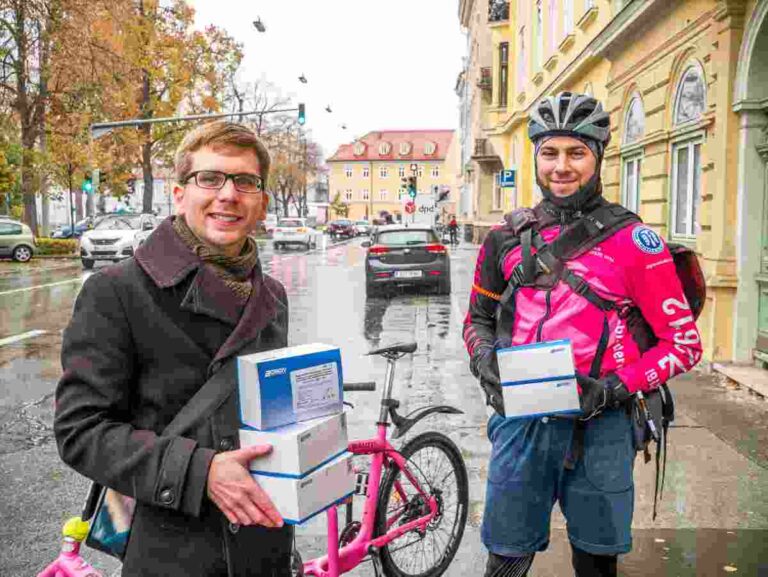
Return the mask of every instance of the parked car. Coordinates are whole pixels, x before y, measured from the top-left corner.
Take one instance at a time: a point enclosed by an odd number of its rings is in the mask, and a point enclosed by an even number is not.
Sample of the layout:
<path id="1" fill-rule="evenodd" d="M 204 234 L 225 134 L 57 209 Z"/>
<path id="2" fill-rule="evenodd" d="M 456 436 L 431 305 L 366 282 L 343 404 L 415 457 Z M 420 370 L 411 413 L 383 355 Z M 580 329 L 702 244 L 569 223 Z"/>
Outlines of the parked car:
<path id="1" fill-rule="evenodd" d="M 357 235 L 354 223 L 351 220 L 341 219 L 329 222 L 327 229 L 332 239 L 343 238 L 351 238 Z"/>
<path id="2" fill-rule="evenodd" d="M 18 262 L 28 262 L 34 255 L 36 246 L 34 236 L 30 227 L 23 223 L 9 218 L 4 218 L 0 220 L 0 257 L 9 257 Z"/>
<path id="3" fill-rule="evenodd" d="M 316 231 L 308 226 L 305 218 L 283 218 L 278 220 L 277 224 L 273 231 L 272 237 L 273 241 L 273 245 L 276 250 L 290 244 L 297 244 L 302 245 L 307 249 L 316 246 L 317 242 L 316 237 Z"/>
<path id="4" fill-rule="evenodd" d="M 278 219 L 276 215 L 268 212 L 264 221 L 264 225 L 266 229 L 267 238 L 272 238 L 273 233 L 274 229 L 277 225 Z"/>
<path id="5" fill-rule="evenodd" d="M 436 233 L 432 227 L 423 225 L 384 225 L 376 228 L 369 241 L 363 241 L 362 246 L 367 248 L 365 271 L 366 279 L 366 295 L 369 297 L 378 295 L 387 289 L 405 285 L 426 286 L 436 289 L 438 294 L 450 294 L 451 289 L 449 256 L 446 246 L 440 242 Z"/>
<path id="6" fill-rule="evenodd" d="M 72 227 L 68 224 L 60 226 L 58 229 L 51 234 L 51 238 L 80 238 L 85 231 L 89 230 L 95 226 L 103 216 L 95 216 L 93 217 L 87 217 L 75 223 L 74 232 L 74 236 L 72 233 Z"/>
<path id="7" fill-rule="evenodd" d="M 159 222 L 155 216 L 148 214 L 125 213 L 108 215 L 103 218 L 90 230 L 83 233 L 80 244 L 81 261 L 85 269 L 91 269 L 96 261 L 103 260 L 116 262 L 132 256 L 142 237 L 138 236 L 143 232 L 151 232 Z"/>
<path id="8" fill-rule="evenodd" d="M 371 231 L 371 224 L 366 220 L 359 220 L 354 223 L 358 235 L 369 235 Z"/>

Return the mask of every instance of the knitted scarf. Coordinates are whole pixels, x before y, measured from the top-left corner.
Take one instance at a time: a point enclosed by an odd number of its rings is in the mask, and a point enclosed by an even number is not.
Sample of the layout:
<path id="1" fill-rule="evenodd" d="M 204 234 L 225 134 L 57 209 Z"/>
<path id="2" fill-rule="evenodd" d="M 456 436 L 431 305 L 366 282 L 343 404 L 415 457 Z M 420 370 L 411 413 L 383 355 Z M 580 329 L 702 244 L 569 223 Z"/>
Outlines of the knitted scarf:
<path id="1" fill-rule="evenodd" d="M 184 216 L 180 215 L 173 220 L 173 228 L 182 240 L 224 283 L 233 293 L 240 304 L 245 304 L 252 291 L 251 274 L 258 260 L 258 252 L 256 242 L 248 236 L 240 254 L 234 257 L 224 255 L 218 250 L 199 239 L 189 227 Z"/>

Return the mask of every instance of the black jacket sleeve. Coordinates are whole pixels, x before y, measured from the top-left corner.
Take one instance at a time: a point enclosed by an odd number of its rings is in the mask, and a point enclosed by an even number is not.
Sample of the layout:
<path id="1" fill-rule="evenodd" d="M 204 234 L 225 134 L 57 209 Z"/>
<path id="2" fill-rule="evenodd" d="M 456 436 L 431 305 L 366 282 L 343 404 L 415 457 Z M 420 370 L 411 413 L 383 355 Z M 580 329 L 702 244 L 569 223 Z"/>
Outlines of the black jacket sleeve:
<path id="1" fill-rule="evenodd" d="M 510 226 L 505 224 L 491 230 L 482 245 L 477 258 L 468 311 L 465 319 L 463 335 L 466 347 L 471 359 L 493 347 L 496 337 L 496 310 L 499 305 L 499 301 L 507 283 L 505 279 L 500 260 L 514 241 L 515 237 Z M 470 366 L 476 377 L 475 363 L 471 361 Z"/>
<path id="2" fill-rule="evenodd" d="M 113 278 L 104 273 L 96 273 L 87 279 L 76 301 L 72 318 L 64 333 L 61 357 L 64 372 L 57 386 L 54 431 L 60 456 L 72 468 L 87 477 L 145 503 L 180 511 L 199 516 L 209 465 L 216 451 L 197 447 L 196 440 L 180 437 L 159 436 L 154 431 L 132 427 L 132 393 L 139 370 L 133 339 L 125 310 Z"/>

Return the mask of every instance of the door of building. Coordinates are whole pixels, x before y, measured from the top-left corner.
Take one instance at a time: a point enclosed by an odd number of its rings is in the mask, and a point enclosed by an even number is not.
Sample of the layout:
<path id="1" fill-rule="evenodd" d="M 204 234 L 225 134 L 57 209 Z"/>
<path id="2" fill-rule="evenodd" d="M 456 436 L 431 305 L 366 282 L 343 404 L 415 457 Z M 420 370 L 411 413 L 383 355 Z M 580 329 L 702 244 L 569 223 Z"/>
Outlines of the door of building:
<path id="1" fill-rule="evenodd" d="M 757 281 L 759 290 L 758 331 L 754 354 L 755 358 L 764 363 L 768 363 L 768 141 L 757 147 L 764 163 L 765 177 L 764 181 L 766 184 L 763 193 L 763 205 L 760 261 L 760 270 L 757 276 Z"/>

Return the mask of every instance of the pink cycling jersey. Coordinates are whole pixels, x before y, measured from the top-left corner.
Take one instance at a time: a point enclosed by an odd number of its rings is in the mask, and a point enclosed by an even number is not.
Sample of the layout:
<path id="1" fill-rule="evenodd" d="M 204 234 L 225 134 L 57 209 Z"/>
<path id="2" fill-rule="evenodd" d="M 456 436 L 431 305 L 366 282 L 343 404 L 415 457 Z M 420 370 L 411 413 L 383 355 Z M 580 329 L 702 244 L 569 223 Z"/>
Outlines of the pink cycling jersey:
<path id="1" fill-rule="evenodd" d="M 702 351 L 700 335 L 685 297 L 669 250 L 658 234 L 639 222 L 623 228 L 584 254 L 566 262 L 568 268 L 586 281 L 597 294 L 618 304 L 637 307 L 657 338 L 657 344 L 642 354 L 625 321 L 616 309 L 605 313 L 560 281 L 550 291 L 523 286 L 517 290 L 512 345 L 567 338 L 572 342 L 577 372 L 588 375 L 603 329 L 606 313 L 610 336 L 599 375 L 615 372 L 631 392 L 652 390 L 673 377 L 689 370 L 700 360 Z M 470 306 L 465 322 L 465 341 L 470 355 L 480 346 L 488 346 L 489 313 L 506 285 L 514 268 L 522 261 L 520 245 L 509 251 L 500 263 L 496 253 L 504 226 L 490 233 L 479 254 Z M 550 242 L 560 234 L 560 226 L 555 224 L 539 231 L 545 242 Z"/>

